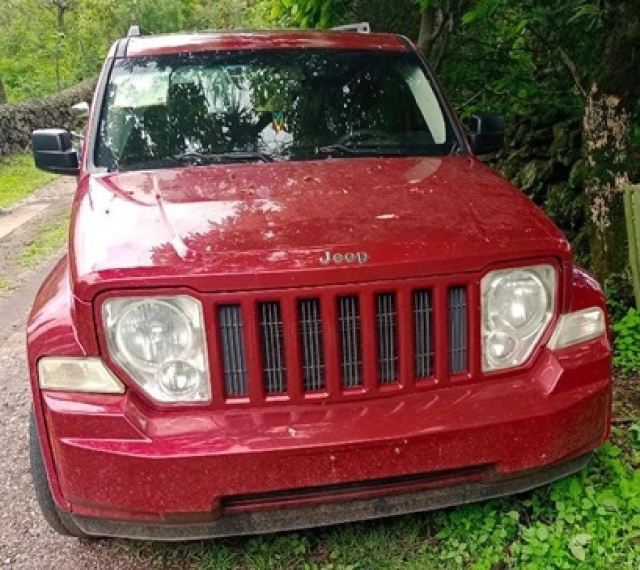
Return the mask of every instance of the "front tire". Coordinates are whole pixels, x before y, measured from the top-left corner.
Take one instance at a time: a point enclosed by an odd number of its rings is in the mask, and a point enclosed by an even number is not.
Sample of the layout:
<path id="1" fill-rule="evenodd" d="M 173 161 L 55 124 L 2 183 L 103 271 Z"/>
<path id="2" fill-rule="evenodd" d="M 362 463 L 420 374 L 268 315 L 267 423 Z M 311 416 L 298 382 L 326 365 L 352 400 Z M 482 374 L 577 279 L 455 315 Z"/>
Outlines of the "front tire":
<path id="1" fill-rule="evenodd" d="M 34 412 L 32 409 L 30 414 L 29 431 L 30 457 L 30 468 L 37 501 L 41 511 L 45 519 L 52 529 L 61 535 L 79 538 L 91 538 L 81 531 L 66 513 L 61 512 L 57 507 L 54 501 L 49 484 L 43 459 L 39 438 L 37 432 Z"/>

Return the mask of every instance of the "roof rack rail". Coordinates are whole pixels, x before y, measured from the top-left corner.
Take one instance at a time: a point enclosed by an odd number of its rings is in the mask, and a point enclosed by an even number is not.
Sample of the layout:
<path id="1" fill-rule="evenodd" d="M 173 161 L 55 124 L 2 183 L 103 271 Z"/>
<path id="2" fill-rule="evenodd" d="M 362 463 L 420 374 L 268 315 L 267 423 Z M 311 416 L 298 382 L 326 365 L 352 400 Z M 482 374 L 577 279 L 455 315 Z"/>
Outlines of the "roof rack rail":
<path id="1" fill-rule="evenodd" d="M 371 26 L 369 22 L 363 22 L 357 23 L 344 25 L 332 28 L 333 31 L 348 32 L 353 32 L 363 34 L 371 34 Z"/>
<path id="2" fill-rule="evenodd" d="M 127 36 L 128 38 L 142 36 L 152 35 L 152 33 L 147 30 L 144 29 L 138 25 L 132 25 L 129 29 Z"/>

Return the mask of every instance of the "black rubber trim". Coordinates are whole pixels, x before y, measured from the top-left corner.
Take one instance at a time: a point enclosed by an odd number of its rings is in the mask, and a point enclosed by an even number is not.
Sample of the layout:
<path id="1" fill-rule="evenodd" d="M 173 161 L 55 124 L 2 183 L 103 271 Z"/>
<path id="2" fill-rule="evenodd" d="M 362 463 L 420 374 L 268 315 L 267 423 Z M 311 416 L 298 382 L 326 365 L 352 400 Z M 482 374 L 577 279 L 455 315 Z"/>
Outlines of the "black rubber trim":
<path id="1" fill-rule="evenodd" d="M 302 507 L 260 510 L 224 515 L 216 521 L 197 524 L 163 525 L 125 522 L 70 515 L 77 526 L 86 534 L 97 537 L 110 537 L 143 540 L 182 541 L 289 531 L 422 512 L 465 504 L 525 492 L 575 473 L 586 466 L 591 454 L 587 454 L 569 461 L 553 465 L 506 480 L 468 483 L 371 499 L 347 501 Z"/>
<path id="2" fill-rule="evenodd" d="M 328 497 L 332 500 L 337 500 L 340 496 L 354 492 L 383 492 L 387 489 L 395 489 L 395 494 L 402 493 L 401 487 L 434 486 L 440 482 L 444 484 L 454 478 L 470 478 L 479 479 L 490 472 L 493 467 L 492 465 L 479 465 L 467 468 L 447 470 L 424 474 L 394 477 L 369 481 L 302 488 L 291 490 L 239 495 L 223 498 L 221 504 L 223 513 L 225 508 L 243 506 L 241 507 L 255 506 L 259 508 L 271 502 L 295 502 L 303 499 L 308 500 L 321 500 Z"/>

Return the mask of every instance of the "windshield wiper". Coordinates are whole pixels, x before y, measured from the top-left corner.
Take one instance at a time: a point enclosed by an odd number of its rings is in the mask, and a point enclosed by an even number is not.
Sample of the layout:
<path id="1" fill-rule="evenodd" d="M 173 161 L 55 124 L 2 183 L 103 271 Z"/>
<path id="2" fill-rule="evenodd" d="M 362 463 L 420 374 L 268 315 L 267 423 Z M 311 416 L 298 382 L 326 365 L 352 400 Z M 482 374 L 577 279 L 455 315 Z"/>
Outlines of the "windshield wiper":
<path id="1" fill-rule="evenodd" d="M 316 148 L 315 155 L 338 156 L 383 156 L 385 155 L 396 156 L 404 154 L 407 151 L 401 147 L 385 145 L 378 145 L 374 144 L 353 146 L 341 144 L 335 144 Z"/>
<path id="2" fill-rule="evenodd" d="M 238 162 L 273 162 L 274 160 L 270 155 L 260 152 L 245 152 L 211 153 L 211 154 L 191 152 L 169 156 L 141 160 L 129 161 L 125 160 L 115 161 L 108 167 L 108 172 L 134 170 L 155 169 L 186 165 L 189 166 L 201 166 L 215 164 L 226 164 Z"/>
<path id="3" fill-rule="evenodd" d="M 266 162 L 273 162 L 274 160 L 270 155 L 262 152 L 252 151 L 237 151 L 239 152 L 216 153 L 207 153 L 189 152 L 175 155 L 171 157 L 181 164 L 186 164 L 196 166 L 210 164 L 220 164 L 238 162 L 253 162 L 257 161 Z"/>

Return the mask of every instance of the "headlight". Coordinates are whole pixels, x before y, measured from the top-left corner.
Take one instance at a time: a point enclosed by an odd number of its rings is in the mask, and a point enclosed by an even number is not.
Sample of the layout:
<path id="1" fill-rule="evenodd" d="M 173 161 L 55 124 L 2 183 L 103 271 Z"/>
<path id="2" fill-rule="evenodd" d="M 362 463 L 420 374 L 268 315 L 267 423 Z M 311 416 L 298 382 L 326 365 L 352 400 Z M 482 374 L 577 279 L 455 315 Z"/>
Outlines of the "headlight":
<path id="1" fill-rule="evenodd" d="M 483 370 L 492 371 L 519 366 L 529 357 L 552 319 L 555 306 L 556 277 L 554 268 L 548 264 L 523 268 L 491 272 L 483 278 L 481 287 L 482 297 Z"/>
<path id="2" fill-rule="evenodd" d="M 110 355 L 150 397 L 160 402 L 205 402 L 210 400 L 211 393 L 207 361 L 207 355 L 201 303 L 188 296 L 168 297 L 134 297 L 109 299 L 102 305 L 103 319 Z"/>

